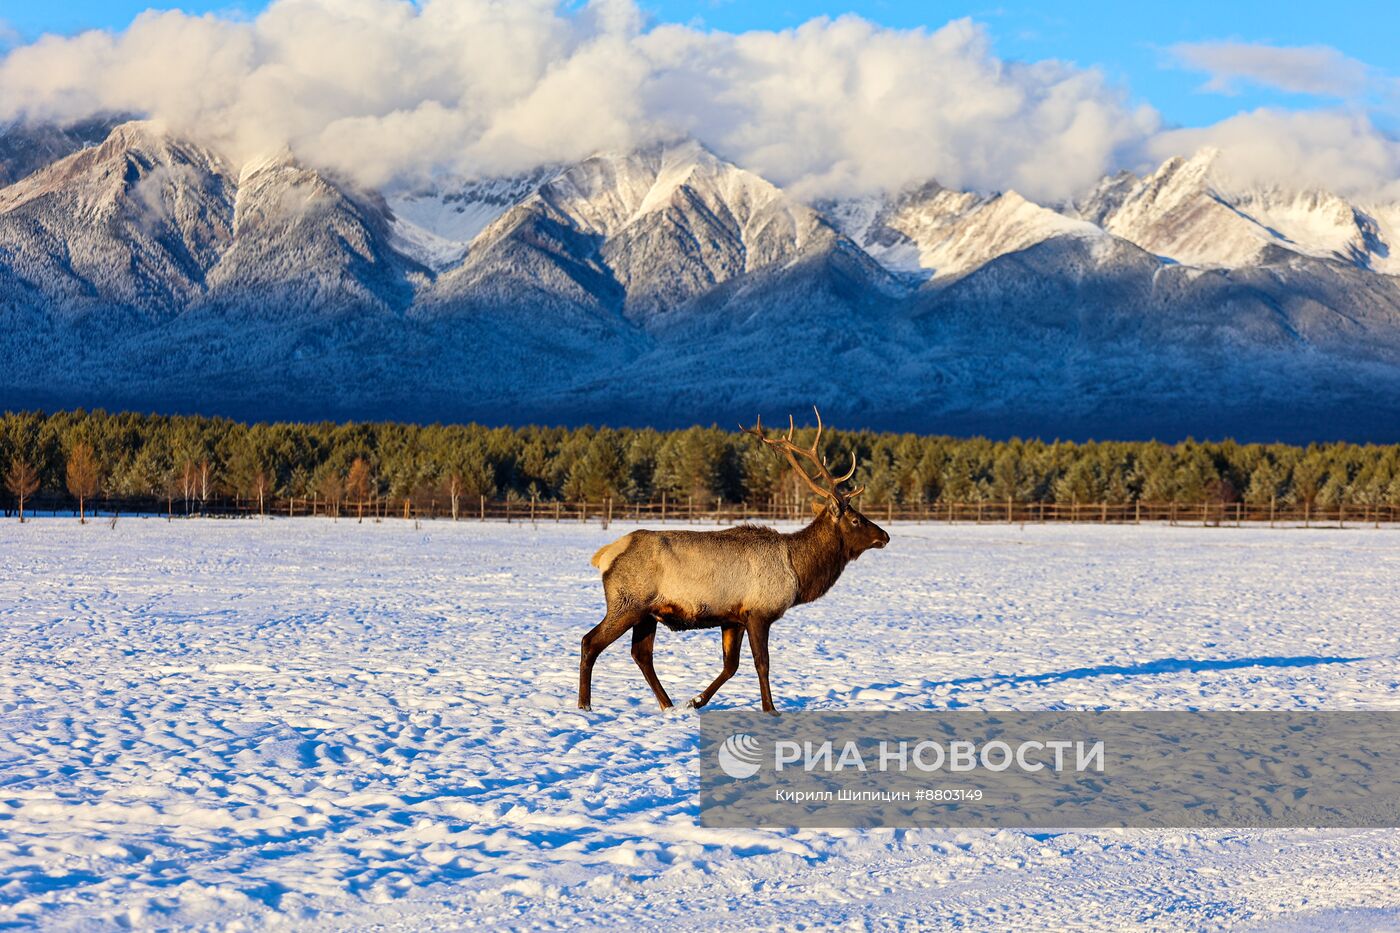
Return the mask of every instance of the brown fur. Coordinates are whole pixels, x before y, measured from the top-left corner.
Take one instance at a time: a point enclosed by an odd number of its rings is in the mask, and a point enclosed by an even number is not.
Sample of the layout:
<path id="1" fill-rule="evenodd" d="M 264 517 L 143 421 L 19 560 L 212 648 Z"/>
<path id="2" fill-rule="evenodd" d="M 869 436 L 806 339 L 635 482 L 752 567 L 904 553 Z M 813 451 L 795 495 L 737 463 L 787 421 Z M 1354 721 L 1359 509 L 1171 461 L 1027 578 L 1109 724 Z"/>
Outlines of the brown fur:
<path id="1" fill-rule="evenodd" d="M 884 547 L 890 537 L 841 498 L 820 509 L 816 518 L 806 527 L 788 535 L 766 527 L 746 524 L 712 532 L 638 530 L 596 551 L 592 562 L 602 573 L 608 614 L 582 641 L 579 706 L 587 709 L 591 701 L 591 670 L 601 650 L 629 629 L 634 631 L 633 655 L 664 709 L 672 705 L 650 665 L 656 624 L 678 631 L 718 627 L 724 628 L 725 672 L 691 703 L 702 707 L 731 673 L 731 654 L 737 659 L 736 632 L 747 631 L 759 674 L 764 710 L 774 712 L 767 681 L 767 637 L 769 627 L 792 606 L 817 600 L 833 586 L 848 563 L 870 548 Z"/>

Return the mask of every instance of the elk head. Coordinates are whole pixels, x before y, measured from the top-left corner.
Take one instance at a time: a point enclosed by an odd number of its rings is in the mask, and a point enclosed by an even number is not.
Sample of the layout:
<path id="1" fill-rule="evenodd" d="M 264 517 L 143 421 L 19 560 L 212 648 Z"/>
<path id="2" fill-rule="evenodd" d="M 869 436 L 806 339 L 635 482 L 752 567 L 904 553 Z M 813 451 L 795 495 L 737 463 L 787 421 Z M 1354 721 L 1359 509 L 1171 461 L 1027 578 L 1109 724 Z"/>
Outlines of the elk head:
<path id="1" fill-rule="evenodd" d="M 753 428 L 741 428 L 742 432 L 756 437 L 771 449 L 782 454 L 792 469 L 819 499 L 814 504 L 817 522 L 828 525 L 839 541 L 842 553 L 846 560 L 854 560 L 868 549 L 885 547 L 890 539 L 888 534 L 854 507 L 851 502 L 866 490 L 863 486 L 844 492 L 839 488 L 854 476 L 856 469 L 856 456 L 852 451 L 850 469 L 842 476 L 834 476 L 819 451 L 823 425 L 819 412 L 814 405 L 817 421 L 817 433 L 810 448 L 794 444 L 795 424 L 790 414 L 788 432 L 781 438 L 769 438 L 764 431 L 760 417 Z M 813 464 L 817 474 L 815 479 L 799 462 L 799 457 Z"/>

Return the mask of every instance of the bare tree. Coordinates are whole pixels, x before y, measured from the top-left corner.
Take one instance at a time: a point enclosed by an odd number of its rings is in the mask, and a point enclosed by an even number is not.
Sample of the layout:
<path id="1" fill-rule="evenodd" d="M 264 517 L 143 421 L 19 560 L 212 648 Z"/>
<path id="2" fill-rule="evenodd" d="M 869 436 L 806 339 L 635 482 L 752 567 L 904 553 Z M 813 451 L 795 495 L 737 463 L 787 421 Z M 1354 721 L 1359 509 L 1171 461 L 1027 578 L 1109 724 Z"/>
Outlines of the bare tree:
<path id="1" fill-rule="evenodd" d="M 345 486 L 340 476 L 333 471 L 326 471 L 317 483 L 316 491 L 325 501 L 327 509 L 334 519 L 338 519 L 339 509 Z"/>
<path id="2" fill-rule="evenodd" d="M 212 480 L 212 466 L 207 458 L 202 460 L 198 467 L 199 483 L 199 492 L 202 506 L 202 510 L 207 510 L 208 500 L 211 492 Z"/>
<path id="3" fill-rule="evenodd" d="M 17 455 L 12 461 L 6 477 L 6 487 L 17 499 L 19 519 L 20 523 L 25 522 L 24 508 L 26 499 L 38 490 L 39 484 L 38 471 L 24 457 Z"/>
<path id="4" fill-rule="evenodd" d="M 66 467 L 66 484 L 69 492 L 79 500 L 80 514 L 80 522 L 85 524 L 85 506 L 86 500 L 97 494 L 100 478 L 99 468 L 92 446 L 85 442 L 76 442 L 70 451 Z"/>
<path id="5" fill-rule="evenodd" d="M 460 472 L 454 470 L 447 478 L 446 485 L 451 505 L 451 512 L 453 521 L 458 521 L 460 501 L 463 490 L 463 480 Z"/>
<path id="6" fill-rule="evenodd" d="M 251 490 L 258 501 L 259 515 L 265 517 L 265 499 L 269 486 L 268 476 L 266 470 L 260 467 L 255 471 L 251 481 Z"/>
<path id="7" fill-rule="evenodd" d="M 363 458 L 356 458 L 352 464 L 346 482 L 346 492 L 357 503 L 358 521 L 362 523 L 365 502 L 369 495 L 370 475 L 369 466 Z"/>
<path id="8" fill-rule="evenodd" d="M 191 511 L 192 501 L 195 496 L 197 488 L 199 471 L 193 459 L 187 458 L 183 464 L 180 476 L 180 484 L 185 506 L 185 514 L 188 518 Z"/>
<path id="9" fill-rule="evenodd" d="M 173 501 L 182 492 L 182 476 L 180 471 L 173 467 L 161 477 L 160 493 L 167 499 L 167 522 L 173 521 Z"/>

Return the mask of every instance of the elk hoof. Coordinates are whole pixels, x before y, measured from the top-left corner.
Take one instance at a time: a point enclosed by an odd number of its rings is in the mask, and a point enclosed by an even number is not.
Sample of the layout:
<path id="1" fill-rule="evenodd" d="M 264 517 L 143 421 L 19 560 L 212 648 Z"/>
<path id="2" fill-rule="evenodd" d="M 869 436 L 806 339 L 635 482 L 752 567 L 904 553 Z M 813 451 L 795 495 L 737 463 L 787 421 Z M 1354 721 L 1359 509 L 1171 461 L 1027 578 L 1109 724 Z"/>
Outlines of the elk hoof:
<path id="1" fill-rule="evenodd" d="M 591 705 L 579 704 L 578 709 L 585 712 L 591 712 L 592 710 Z"/>
<path id="2" fill-rule="evenodd" d="M 702 697 L 698 695 L 691 699 L 688 703 L 689 708 L 696 709 L 702 708 L 708 702 Z"/>
<path id="3" fill-rule="evenodd" d="M 781 714 L 775 709 L 764 709 L 763 712 L 775 718 L 780 718 Z"/>

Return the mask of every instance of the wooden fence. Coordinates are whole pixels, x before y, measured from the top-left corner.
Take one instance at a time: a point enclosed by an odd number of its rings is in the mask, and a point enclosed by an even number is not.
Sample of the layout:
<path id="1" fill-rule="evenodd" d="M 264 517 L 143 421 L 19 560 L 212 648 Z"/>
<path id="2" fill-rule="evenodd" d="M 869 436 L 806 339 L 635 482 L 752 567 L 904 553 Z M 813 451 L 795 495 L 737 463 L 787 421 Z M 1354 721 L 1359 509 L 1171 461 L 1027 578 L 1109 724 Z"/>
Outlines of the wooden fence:
<path id="1" fill-rule="evenodd" d="M 863 504 L 863 512 L 874 520 L 887 522 L 1009 524 L 1073 523 L 1128 524 L 1155 523 L 1219 526 L 1280 525 L 1311 527 L 1379 526 L 1400 523 L 1400 505 L 1245 503 L 1237 502 L 1157 503 L 956 502 L 939 501 L 920 505 Z M 457 520 L 521 522 L 609 522 L 723 524 L 747 521 L 776 522 L 805 520 L 809 515 L 803 502 L 738 503 L 694 498 L 640 502 L 607 499 L 591 502 L 508 500 L 463 495 L 457 503 Z M 299 516 L 382 519 L 451 520 L 454 514 L 450 500 L 375 497 L 362 503 L 351 501 L 333 503 L 314 497 L 282 499 L 212 498 L 201 500 L 141 498 L 97 498 L 86 504 L 92 514 L 228 517 Z M 77 514 L 77 502 L 66 497 L 40 496 L 26 502 L 26 512 L 34 514 Z M 7 503 L 5 517 L 14 515 L 13 503 Z"/>

